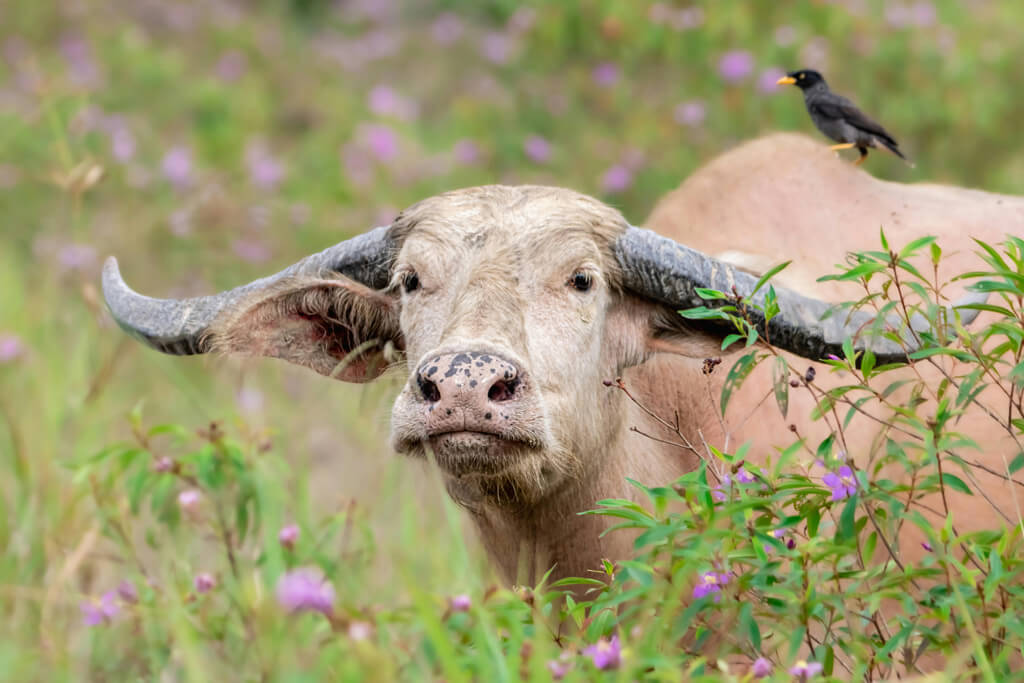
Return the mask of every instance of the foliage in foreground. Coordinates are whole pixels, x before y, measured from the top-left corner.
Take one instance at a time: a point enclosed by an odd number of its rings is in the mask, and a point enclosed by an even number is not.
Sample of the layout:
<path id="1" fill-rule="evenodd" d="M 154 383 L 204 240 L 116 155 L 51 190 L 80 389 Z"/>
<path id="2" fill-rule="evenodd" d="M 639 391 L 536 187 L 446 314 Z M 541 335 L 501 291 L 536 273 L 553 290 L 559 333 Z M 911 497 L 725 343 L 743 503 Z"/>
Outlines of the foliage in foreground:
<path id="1" fill-rule="evenodd" d="M 360 679 L 531 680 L 617 680 L 748 679 L 752 677 L 874 679 L 935 666 L 938 657 L 965 676 L 996 682 L 1018 676 L 1024 638 L 1024 553 L 1020 507 L 999 510 L 1001 524 L 980 530 L 973 521 L 981 506 L 997 504 L 977 478 L 976 441 L 998 430 L 1007 449 L 1004 471 L 985 472 L 1024 493 L 1021 398 L 1024 393 L 1024 240 L 1010 238 L 1000 250 L 980 244 L 986 270 L 964 274 L 972 289 L 996 294 L 978 307 L 990 315 L 968 331 L 942 302 L 944 285 L 922 274 L 906 260 L 927 247 L 936 265 L 943 253 L 930 237 L 893 252 L 882 237 L 884 251 L 858 254 L 837 278 L 863 282 L 866 296 L 853 307 L 874 306 L 881 314 L 924 315 L 930 322 L 911 366 L 876 366 L 872 354 L 856 352 L 850 343 L 828 366 L 847 383 L 819 389 L 822 378 L 790 366 L 743 315 L 754 302 L 707 290 L 708 307 L 684 312 L 689 318 L 720 318 L 738 330 L 726 343 L 748 346 L 731 368 L 722 405 L 758 362 L 776 363 L 774 398 L 785 413 L 791 391 L 811 391 L 830 434 L 817 444 L 801 438 L 765 461 L 741 446 L 732 454 L 711 449 L 701 468 L 666 486 L 644 487 L 648 505 L 608 499 L 588 514 L 613 515 L 637 535 L 635 559 L 606 564 L 602 574 L 533 587 L 497 588 L 441 597 L 425 593 L 407 576 L 389 604 L 366 604 L 362 588 L 375 549 L 357 508 L 350 506 L 324 519 L 301 519 L 275 484 L 285 463 L 255 437 L 230 438 L 215 424 L 193 433 L 172 424 L 146 428 L 138 412 L 132 414 L 134 442 L 115 445 L 73 466 L 79 485 L 91 488 L 118 571 L 105 594 L 87 597 L 80 606 L 84 627 L 91 627 L 91 678 L 182 674 L 191 679 Z M 869 453 L 843 451 L 857 420 L 880 407 L 888 413 Z M 961 419 L 979 409 L 987 418 L 982 433 L 961 433 Z M 770 285 L 761 307 L 769 319 L 775 312 Z M 939 370 L 939 383 L 925 383 L 926 367 Z M 953 495 L 968 503 L 954 515 Z"/>

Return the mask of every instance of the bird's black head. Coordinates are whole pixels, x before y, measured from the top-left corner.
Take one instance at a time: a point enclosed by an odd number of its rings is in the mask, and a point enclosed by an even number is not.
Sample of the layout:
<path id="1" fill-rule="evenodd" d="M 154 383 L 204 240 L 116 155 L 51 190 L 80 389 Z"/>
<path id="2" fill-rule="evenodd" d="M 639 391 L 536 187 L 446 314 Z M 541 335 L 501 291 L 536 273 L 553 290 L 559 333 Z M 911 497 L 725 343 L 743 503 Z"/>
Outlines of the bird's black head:
<path id="1" fill-rule="evenodd" d="M 825 83 L 823 76 L 818 71 L 807 69 L 790 72 L 785 77 L 778 79 L 777 84 L 791 84 L 796 86 L 803 90 Z"/>

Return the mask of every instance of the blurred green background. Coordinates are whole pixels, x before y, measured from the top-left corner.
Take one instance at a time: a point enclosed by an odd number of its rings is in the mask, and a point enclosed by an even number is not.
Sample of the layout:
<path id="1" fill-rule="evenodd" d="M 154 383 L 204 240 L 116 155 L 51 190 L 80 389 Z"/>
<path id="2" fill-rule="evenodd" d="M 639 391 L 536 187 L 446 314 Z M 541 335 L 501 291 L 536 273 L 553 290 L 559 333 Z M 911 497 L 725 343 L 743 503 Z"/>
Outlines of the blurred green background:
<path id="1" fill-rule="evenodd" d="M 1019 94 L 1024 4 L 1008 0 L 651 3 L 580 0 L 547 3 L 383 0 L 264 2 L 131 0 L 43 2 L 0 4 L 0 494 L 0 576 L 4 615 L 0 666 L 19 659 L 18 642 L 34 649 L 42 604 L 67 590 L 56 616 L 45 622 L 57 641 L 80 629 L 77 597 L 92 590 L 92 575 L 74 554 L 92 523 L 92 503 L 64 465 L 130 433 L 127 413 L 142 400 L 147 421 L 199 425 L 215 419 L 272 441 L 291 466 L 280 487 L 294 498 L 295 516 L 314 516 L 359 500 L 376 532 L 379 567 L 365 591 L 388 590 L 394 572 L 419 576 L 428 590 L 455 590 L 460 580 L 487 581 L 487 568 L 471 546 L 468 578 L 452 575 L 448 549 L 460 533 L 446 521 L 439 485 L 422 468 L 399 460 L 386 447 L 389 406 L 400 377 L 363 387 L 342 385 L 274 362 L 162 357 L 129 340 L 111 324 L 98 293 L 99 269 L 107 254 L 117 254 L 126 280 L 145 294 L 177 296 L 206 293 L 268 274 L 315 250 L 390 220 L 401 207 L 442 190 L 496 182 L 559 184 L 603 198 L 640 224 L 656 201 L 702 163 L 742 141 L 776 129 L 815 133 L 796 90 L 773 85 L 784 70 L 813 66 L 888 128 L 918 165 L 913 170 L 879 153 L 867 165 L 875 175 L 905 181 L 940 181 L 1015 194 L 1024 184 L 1024 146 L 1018 143 L 1024 100 Z"/>

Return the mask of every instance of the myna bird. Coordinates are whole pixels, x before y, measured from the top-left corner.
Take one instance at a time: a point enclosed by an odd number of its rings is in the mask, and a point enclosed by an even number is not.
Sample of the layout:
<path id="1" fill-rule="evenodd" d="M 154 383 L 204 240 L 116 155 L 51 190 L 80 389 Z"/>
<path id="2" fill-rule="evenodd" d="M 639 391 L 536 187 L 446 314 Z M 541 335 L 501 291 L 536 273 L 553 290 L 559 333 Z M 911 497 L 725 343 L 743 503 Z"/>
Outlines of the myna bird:
<path id="1" fill-rule="evenodd" d="M 830 148 L 836 150 L 856 147 L 861 154 L 855 165 L 863 163 L 867 156 L 869 148 L 885 148 L 909 164 L 911 163 L 898 148 L 898 144 L 882 126 L 865 115 L 848 99 L 831 91 L 820 72 L 805 69 L 791 72 L 776 83 L 797 85 L 803 92 L 806 107 L 815 126 L 829 138 L 839 143 Z"/>

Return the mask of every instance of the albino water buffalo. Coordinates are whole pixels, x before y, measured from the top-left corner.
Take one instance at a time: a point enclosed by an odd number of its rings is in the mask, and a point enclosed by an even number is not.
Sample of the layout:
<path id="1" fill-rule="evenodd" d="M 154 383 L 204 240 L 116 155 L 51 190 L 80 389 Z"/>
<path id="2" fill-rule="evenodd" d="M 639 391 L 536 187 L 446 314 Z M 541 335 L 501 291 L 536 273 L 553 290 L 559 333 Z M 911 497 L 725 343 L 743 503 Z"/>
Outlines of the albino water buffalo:
<path id="1" fill-rule="evenodd" d="M 749 292 L 755 278 L 707 254 L 721 254 L 746 263 L 796 260 L 786 276 L 811 296 L 780 288 L 781 315 L 769 326 L 773 343 L 798 357 L 817 360 L 863 329 L 867 317 L 819 319 L 829 299 L 856 293 L 814 283 L 851 249 L 875 248 L 879 225 L 896 244 L 924 234 L 941 234 L 957 268 L 969 257 L 969 235 L 997 241 L 1004 232 L 1024 234 L 1024 204 L 1022 200 L 954 188 L 880 182 L 802 137 L 774 136 L 745 145 L 708 164 L 662 201 L 646 225 L 668 237 L 630 226 L 619 212 L 588 196 L 560 188 L 487 186 L 460 190 L 425 199 L 403 212 L 393 223 L 331 247 L 275 275 L 220 294 L 189 300 L 156 300 L 129 290 L 112 258 L 104 268 L 104 295 L 118 324 L 155 349 L 176 355 L 219 351 L 281 358 L 343 381 L 371 381 L 389 366 L 398 366 L 408 378 L 392 409 L 392 443 L 396 450 L 419 458 L 433 452 L 452 497 L 467 509 L 490 556 L 508 580 L 534 581 L 552 565 L 556 576 L 583 575 L 603 559 L 629 556 L 631 538 L 620 533 L 600 537 L 607 519 L 575 514 L 608 497 L 636 498 L 625 478 L 663 484 L 696 467 L 705 445 L 753 441 L 752 455 L 793 438 L 767 394 L 771 379 L 755 373 L 722 420 L 716 408 L 724 372 L 704 373 L 702 360 L 718 354 L 722 328 L 682 321 L 676 310 L 700 304 L 694 286 Z M 680 448 L 640 434 L 666 437 L 662 426 L 604 381 L 621 376 L 640 402 L 663 416 L 678 413 L 682 435 L 697 448 Z M 885 338 L 857 338 L 887 360 L 905 359 L 906 349 Z M 804 422 L 809 404 L 795 392 L 789 414 L 805 435 L 817 428 Z M 857 436 L 867 444 L 878 427 L 872 424 Z M 1005 481 L 991 481 L 993 495 L 1004 495 Z"/>

